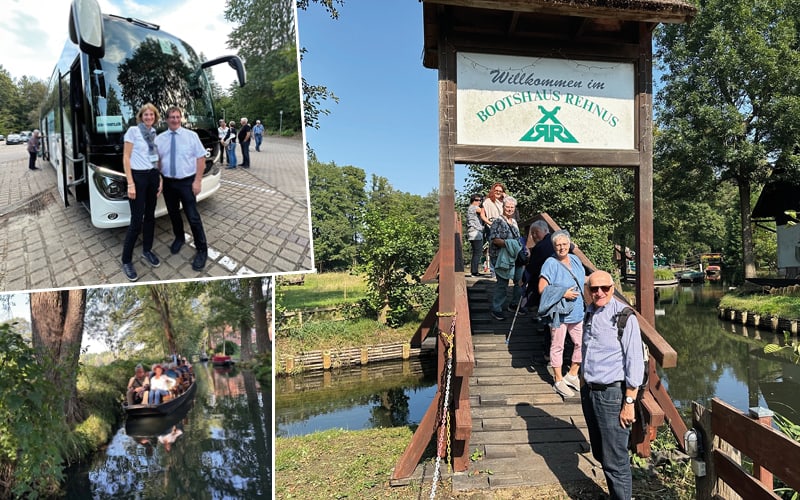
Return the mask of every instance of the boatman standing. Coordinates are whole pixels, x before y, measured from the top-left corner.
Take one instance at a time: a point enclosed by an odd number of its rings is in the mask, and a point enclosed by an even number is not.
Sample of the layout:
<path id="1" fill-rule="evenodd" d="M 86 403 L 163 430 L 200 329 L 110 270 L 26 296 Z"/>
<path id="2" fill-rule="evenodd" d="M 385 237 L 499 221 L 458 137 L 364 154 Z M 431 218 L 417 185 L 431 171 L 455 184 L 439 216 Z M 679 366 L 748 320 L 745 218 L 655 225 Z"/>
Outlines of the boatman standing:
<path id="1" fill-rule="evenodd" d="M 583 331 L 582 351 L 584 385 L 581 389 L 581 403 L 587 426 L 593 455 L 602 465 L 611 500 L 630 500 L 632 493 L 632 477 L 628 449 L 631 427 L 635 420 L 635 401 L 644 377 L 644 363 L 640 329 L 635 315 L 630 315 L 620 340 L 615 320 L 626 305 L 614 298 L 614 284 L 611 275 L 604 271 L 596 271 L 589 276 L 587 286 L 592 302 L 588 309 Z"/>
<path id="2" fill-rule="evenodd" d="M 192 263 L 192 270 L 201 271 L 206 265 L 208 250 L 205 232 L 197 206 L 196 196 L 200 193 L 205 165 L 206 151 L 196 132 L 181 127 L 182 111 L 177 107 L 170 107 L 167 112 L 168 130 L 159 134 L 156 140 L 160 161 L 160 168 L 163 179 L 163 195 L 171 222 L 175 238 L 170 248 L 171 254 L 177 254 L 186 241 L 180 209 L 182 205 L 194 239 L 196 253 Z"/>

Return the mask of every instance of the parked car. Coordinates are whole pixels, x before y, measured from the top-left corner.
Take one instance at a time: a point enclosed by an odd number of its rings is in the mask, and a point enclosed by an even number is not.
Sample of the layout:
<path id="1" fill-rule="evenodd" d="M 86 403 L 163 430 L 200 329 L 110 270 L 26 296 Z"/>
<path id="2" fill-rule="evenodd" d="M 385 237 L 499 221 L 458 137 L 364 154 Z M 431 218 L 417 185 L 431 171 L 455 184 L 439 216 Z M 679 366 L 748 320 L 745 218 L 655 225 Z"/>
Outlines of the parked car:
<path id="1" fill-rule="evenodd" d="M 8 145 L 15 144 L 19 144 L 23 142 L 23 141 L 20 135 L 15 133 L 11 133 L 13 134 L 9 134 L 6 138 L 6 144 Z"/>
<path id="2" fill-rule="evenodd" d="M 5 136 L 2 134 L 0 134 L 0 141 L 5 140 Z"/>
<path id="3" fill-rule="evenodd" d="M 31 135 L 31 132 L 29 131 L 23 131 L 19 133 L 22 142 L 27 142 L 29 139 Z"/>

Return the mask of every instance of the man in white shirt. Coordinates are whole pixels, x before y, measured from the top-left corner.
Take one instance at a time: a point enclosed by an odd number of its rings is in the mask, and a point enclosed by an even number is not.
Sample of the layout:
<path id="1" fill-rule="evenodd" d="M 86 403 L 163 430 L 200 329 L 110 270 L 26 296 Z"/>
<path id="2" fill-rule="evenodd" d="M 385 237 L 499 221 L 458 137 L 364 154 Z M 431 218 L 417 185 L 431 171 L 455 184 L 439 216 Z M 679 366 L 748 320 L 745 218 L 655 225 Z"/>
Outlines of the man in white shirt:
<path id="1" fill-rule="evenodd" d="M 192 263 L 192 270 L 202 271 L 206 264 L 208 250 L 206 238 L 201 218 L 197 206 L 196 195 L 200 193 L 205 164 L 206 151 L 196 132 L 181 127 L 182 111 L 177 107 L 170 107 L 167 112 L 168 130 L 158 135 L 156 139 L 160 161 L 160 168 L 163 179 L 163 194 L 175 237 L 170 249 L 172 254 L 178 254 L 185 242 L 185 236 L 180 209 L 182 205 L 194 239 L 196 250 Z"/>

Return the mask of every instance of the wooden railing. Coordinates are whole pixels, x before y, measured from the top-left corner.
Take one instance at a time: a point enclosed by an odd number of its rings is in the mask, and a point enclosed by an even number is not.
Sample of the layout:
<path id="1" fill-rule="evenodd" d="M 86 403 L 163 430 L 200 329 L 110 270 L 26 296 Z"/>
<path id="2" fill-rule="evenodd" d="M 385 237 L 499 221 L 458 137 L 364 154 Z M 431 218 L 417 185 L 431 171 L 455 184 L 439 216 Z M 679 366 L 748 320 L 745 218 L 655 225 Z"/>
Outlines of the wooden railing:
<path id="1" fill-rule="evenodd" d="M 662 336 L 658 333 L 653 325 L 637 311 L 636 316 L 639 323 L 643 339 L 648 346 L 650 353 L 650 361 L 648 383 L 648 390 L 643 396 L 642 405 L 644 412 L 644 422 L 636 422 L 632 430 L 632 442 L 638 455 L 644 457 L 650 457 L 650 443 L 655 437 L 657 430 L 666 420 L 679 445 L 682 446 L 683 440 L 687 427 L 666 390 L 663 386 L 656 370 L 656 363 L 663 368 L 672 368 L 677 366 L 677 353 Z M 573 253 L 580 259 L 587 271 L 587 275 L 597 269 L 594 265 L 579 248 L 575 247 Z M 536 220 L 544 220 L 552 231 L 560 230 L 558 224 L 546 213 L 541 213 L 525 223 L 529 224 Z M 618 290 L 614 293 L 617 299 L 629 304 L 628 300 Z"/>
<path id="2" fill-rule="evenodd" d="M 450 332 L 454 322 L 452 378 L 450 385 L 450 399 L 453 403 L 450 407 L 450 436 L 444 436 L 444 446 L 449 441 L 453 469 L 460 472 L 466 470 L 469 463 L 469 440 L 471 435 L 472 423 L 469 400 L 469 379 L 474 367 L 474 359 L 467 292 L 461 255 L 461 218 L 456 214 L 455 262 L 448 265 L 442 265 L 438 251 L 422 280 L 433 283 L 441 273 L 450 272 L 455 284 L 455 314 L 439 311 L 439 299 L 435 302 L 411 340 L 412 347 L 418 347 L 435 328 L 439 333 L 437 340 L 438 364 L 438 389 L 408 446 L 396 465 L 391 479 L 395 481 L 407 478 L 413 473 L 431 439 L 440 440 L 440 432 L 447 432 L 439 426 L 442 420 L 441 402 L 444 397 L 447 383 L 445 377 L 448 346 L 443 335 Z M 439 453 L 444 453 L 444 449 L 439 449 Z"/>
<path id="3" fill-rule="evenodd" d="M 455 262 L 442 262 L 441 252 L 437 252 L 421 280 L 426 283 L 442 282 L 444 273 L 450 273 L 449 280 L 455 284 L 455 318 L 453 376 L 451 387 L 451 430 L 450 443 L 454 470 L 458 472 L 466 470 L 469 463 L 469 442 L 472 426 L 469 402 L 469 378 L 474 367 L 474 357 L 466 285 L 463 266 L 461 224 L 460 217 L 455 214 Z M 667 420 L 674 435 L 681 444 L 687 428 L 656 373 L 656 363 L 667 369 L 677 365 L 677 353 L 658 333 L 652 325 L 637 312 L 637 316 L 644 340 L 648 345 L 651 353 L 648 388 L 643 397 L 644 422 L 637 422 L 633 429 L 633 441 L 638 455 L 646 457 L 650 455 L 650 443 L 655 437 L 657 429 Z M 449 332 L 453 318 L 452 314 L 443 317 L 438 298 L 411 339 L 411 347 L 417 347 L 438 327 L 439 335 L 437 340 L 439 385 L 437 392 L 405 451 L 397 463 L 391 478 L 395 482 L 410 477 L 432 438 L 437 437 L 442 416 L 439 412 L 445 388 L 444 378 L 447 346 L 440 332 Z M 590 273 L 597 269 L 578 247 L 573 251 Z M 545 212 L 530 221 L 541 219 L 554 231 L 560 228 Z M 628 303 L 624 296 L 618 293 L 618 298 Z"/>
<path id="4" fill-rule="evenodd" d="M 710 411 L 698 404 L 693 402 L 693 426 L 701 431 L 699 439 L 703 444 L 703 454 L 695 462 L 695 471 L 705 468 L 705 475 L 696 475 L 696 498 L 704 500 L 713 498 L 731 500 L 742 498 L 747 500 L 780 499 L 774 492 L 774 475 L 795 491 L 800 491 L 800 443 L 771 428 L 771 412 L 763 412 L 759 409 L 751 409 L 749 416 L 714 397 Z M 741 465 L 742 454 L 752 460 L 752 475 L 744 470 Z"/>

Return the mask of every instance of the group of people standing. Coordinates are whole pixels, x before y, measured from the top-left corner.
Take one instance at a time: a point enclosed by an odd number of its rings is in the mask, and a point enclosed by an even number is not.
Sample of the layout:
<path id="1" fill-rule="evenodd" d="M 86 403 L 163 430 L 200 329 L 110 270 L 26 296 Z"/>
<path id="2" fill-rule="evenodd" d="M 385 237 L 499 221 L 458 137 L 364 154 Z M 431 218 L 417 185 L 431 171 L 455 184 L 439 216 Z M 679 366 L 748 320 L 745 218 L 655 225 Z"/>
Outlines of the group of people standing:
<path id="1" fill-rule="evenodd" d="M 255 126 L 251 127 L 248 122 L 248 118 L 242 117 L 240 120 L 240 127 L 237 132 L 234 120 L 227 124 L 224 119 L 219 119 L 218 135 L 221 146 L 225 152 L 222 163 L 228 163 L 227 169 L 235 169 L 237 165 L 236 146 L 237 140 L 240 145 L 242 156 L 242 162 L 239 166 L 243 168 L 250 168 L 250 148 L 251 140 L 255 139 L 255 148 L 257 152 L 261 151 L 261 146 L 265 129 L 260 120 L 256 120 Z"/>
<path id="2" fill-rule="evenodd" d="M 171 106 L 167 111 L 167 130 L 156 136 L 155 124 L 160 120 L 160 112 L 151 102 L 141 107 L 136 116 L 137 126 L 128 128 L 124 136 L 123 165 L 127 181 L 127 195 L 130 206 L 131 216 L 122 251 L 122 270 L 131 282 L 139 279 L 132 262 L 133 250 L 140 233 L 142 234 L 142 261 L 154 268 L 160 266 L 160 260 L 153 250 L 157 197 L 162 193 L 175 237 L 169 249 L 171 254 L 178 254 L 185 243 L 184 227 L 180 211 L 182 206 L 194 240 L 196 251 L 190 267 L 196 271 L 202 271 L 207 263 L 208 249 L 205 232 L 197 205 L 196 196 L 201 192 L 202 180 L 206 165 L 206 150 L 196 132 L 182 127 L 182 109 Z"/>
<path id="3" fill-rule="evenodd" d="M 561 230 L 552 233 L 544 220 L 532 222 L 526 239 L 522 239 L 516 214 L 517 204 L 500 183 L 494 183 L 485 199 L 479 194 L 472 195 L 467 212 L 467 233 L 472 249 L 470 272 L 471 276 L 481 276 L 478 269 L 485 239 L 488 245 L 489 262 L 497 281 L 492 299 L 491 316 L 498 321 L 506 319 L 505 311 L 524 316 L 528 311 L 520 305 L 524 299 L 536 322 L 546 323 L 550 345 L 548 358 L 553 374 L 553 389 L 564 398 L 572 397 L 579 391 L 593 455 L 602 464 L 611 499 L 631 499 L 632 481 L 628 449 L 631 427 L 636 420 L 634 407 L 646 368 L 641 343 L 641 334 L 636 316 L 631 316 L 620 336 L 615 322 L 626 305 L 614 297 L 614 280 L 608 272 L 598 270 L 587 276 L 583 263 L 573 252 L 575 247 L 568 232 Z M 568 367 L 564 369 L 564 349 L 567 335 L 572 340 L 573 348 Z M 509 280 L 513 286 L 510 300 L 508 296 Z M 517 334 L 533 334 L 536 330 L 531 324 L 530 331 Z"/>

